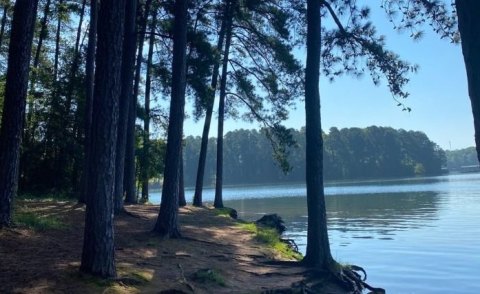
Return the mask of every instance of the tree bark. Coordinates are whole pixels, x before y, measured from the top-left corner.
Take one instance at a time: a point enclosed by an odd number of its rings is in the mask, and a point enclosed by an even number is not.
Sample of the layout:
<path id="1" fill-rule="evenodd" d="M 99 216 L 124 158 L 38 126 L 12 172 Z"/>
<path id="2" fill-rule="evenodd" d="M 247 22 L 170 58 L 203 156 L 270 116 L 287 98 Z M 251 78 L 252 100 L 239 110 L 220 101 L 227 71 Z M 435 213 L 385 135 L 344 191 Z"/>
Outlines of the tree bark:
<path id="1" fill-rule="evenodd" d="M 210 127 L 213 111 L 216 90 L 217 88 L 218 79 L 220 64 L 220 60 L 214 64 L 212 76 L 211 87 L 212 91 L 210 99 L 207 106 L 204 125 L 202 135 L 201 147 L 199 157 L 196 180 L 195 191 L 193 202 L 193 206 L 202 206 L 203 202 L 202 195 L 207 153 Z M 224 12 L 224 15 L 221 26 L 217 43 L 217 51 L 222 52 L 223 45 L 225 36 L 225 30 L 228 14 L 228 5 L 231 1 L 226 1 Z"/>
<path id="2" fill-rule="evenodd" d="M 315 0 L 307 0 L 307 50 L 305 80 L 306 138 L 306 169 L 307 201 L 308 219 L 306 255 L 303 261 L 308 265 L 324 269 L 330 266 L 333 261 L 330 250 L 327 228 L 326 208 L 324 194 L 323 171 L 323 143 L 321 127 L 320 99 L 319 88 L 319 76 L 321 45 L 321 25 L 320 2 Z"/>
<path id="3" fill-rule="evenodd" d="M 144 126 L 143 135 L 143 150 L 141 158 L 141 172 L 140 170 L 142 187 L 141 202 L 144 203 L 148 202 L 149 196 L 149 191 L 148 187 L 149 181 L 149 169 L 150 135 L 150 108 L 151 86 L 151 70 L 153 59 L 153 49 L 155 40 L 155 36 L 154 31 L 155 31 L 157 14 L 158 13 L 154 12 L 150 30 L 151 32 L 149 42 L 149 48 L 147 60 L 146 78 L 145 93 L 145 102 L 144 100 L 145 110 Z"/>
<path id="4" fill-rule="evenodd" d="M 225 105 L 226 91 L 226 87 L 228 71 L 228 67 L 229 55 L 232 33 L 233 26 L 232 7 L 235 6 L 231 3 L 229 6 L 227 21 L 228 21 L 226 32 L 226 39 L 225 48 L 222 65 L 222 75 L 220 85 L 219 110 L 218 111 L 218 124 L 217 147 L 216 177 L 216 183 L 214 205 L 215 208 L 224 208 L 222 192 L 223 188 L 223 133 Z"/>
<path id="5" fill-rule="evenodd" d="M 11 225 L 11 204 L 17 193 L 20 149 L 25 118 L 25 112 L 29 73 L 29 67 L 34 30 L 35 20 L 38 1 L 26 0 L 18 0 L 15 2 L 10 41 L 4 99 L 2 121 L 0 132 L 0 227 Z"/>
<path id="6" fill-rule="evenodd" d="M 94 71 L 95 73 L 95 57 L 97 38 L 98 3 L 97 0 L 91 0 L 90 9 L 90 19 L 87 50 L 86 54 L 85 77 L 85 119 L 84 152 L 83 170 L 78 203 L 86 203 L 86 188 L 88 184 L 88 173 L 90 161 L 91 131 L 93 111 Z"/>
<path id="7" fill-rule="evenodd" d="M 92 120 L 91 147 L 91 162 L 88 174 L 90 178 L 88 182 L 87 193 L 87 204 L 85 218 L 84 240 L 80 270 L 87 273 L 105 278 L 116 277 L 114 254 L 113 199 L 115 171 L 115 161 L 118 115 L 118 106 L 121 84 L 122 45 L 125 5 L 125 0 L 101 0 L 98 22 L 98 48 L 96 58 L 97 69 L 96 67 L 94 94 L 94 103 L 95 115 Z"/>
<path id="8" fill-rule="evenodd" d="M 136 48 L 136 22 L 137 0 L 127 1 L 125 11 L 126 15 L 125 24 L 125 30 L 123 44 L 122 80 L 122 85 L 120 97 L 119 121 L 118 128 L 116 164 L 115 189 L 114 200 L 115 198 L 115 213 L 117 214 L 123 210 L 124 196 L 124 191 L 123 182 L 124 178 L 125 156 L 127 137 L 127 123 L 130 110 L 130 102 L 132 98 L 132 94 L 134 71 Z"/>
<path id="9" fill-rule="evenodd" d="M 459 30 L 461 35 L 462 50 L 466 69 L 468 85 L 468 90 L 471 103 L 474 122 L 476 148 L 478 161 L 480 161 L 480 18 L 480 2 L 476 0 L 457 0 L 456 4 Z"/>
<path id="10" fill-rule="evenodd" d="M 162 194 L 161 207 L 154 230 L 160 235 L 167 238 L 175 238 L 180 236 L 177 218 L 178 214 L 179 168 L 182 143 L 184 115 L 186 75 L 187 18 L 187 0 L 175 0 L 175 13 L 173 33 L 173 39 L 172 85 L 169 122 L 167 140 L 166 156 Z"/>

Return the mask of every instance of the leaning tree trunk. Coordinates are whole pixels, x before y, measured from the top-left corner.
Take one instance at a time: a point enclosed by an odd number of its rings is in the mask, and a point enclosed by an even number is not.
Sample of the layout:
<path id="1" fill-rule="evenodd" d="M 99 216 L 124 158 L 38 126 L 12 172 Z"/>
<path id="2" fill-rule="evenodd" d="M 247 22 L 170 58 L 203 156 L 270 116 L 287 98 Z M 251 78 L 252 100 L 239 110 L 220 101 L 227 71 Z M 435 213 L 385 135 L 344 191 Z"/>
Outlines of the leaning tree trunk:
<path id="1" fill-rule="evenodd" d="M 132 97 L 133 80 L 136 50 L 136 18 L 137 0 L 127 1 L 125 12 L 125 28 L 123 44 L 123 56 L 121 80 L 122 84 L 121 88 L 118 132 L 116 147 L 116 151 L 115 190 L 114 194 L 115 204 L 115 213 L 117 214 L 123 210 L 124 196 L 123 180 L 124 176 L 125 155 L 127 136 L 127 123 L 130 110 L 130 101 Z"/>
<path id="2" fill-rule="evenodd" d="M 94 94 L 94 105 L 95 115 L 92 120 L 91 147 L 91 162 L 88 173 L 90 177 L 87 189 L 87 204 L 85 217 L 84 242 L 80 269 L 84 272 L 105 278 L 116 277 L 114 254 L 113 200 L 115 169 L 115 161 L 118 115 L 118 106 L 121 84 L 122 44 L 124 18 L 125 0 L 101 0 L 98 22 L 98 47 L 96 57 L 96 68 Z"/>
<path id="3" fill-rule="evenodd" d="M 175 238 L 180 236 L 177 217 L 178 215 L 179 168 L 182 143 L 184 115 L 186 74 L 186 57 L 187 35 L 187 0 L 175 0 L 175 13 L 173 33 L 173 50 L 172 73 L 172 81 L 170 111 L 168 131 L 164 176 L 164 181 L 162 189 L 162 195 L 160 211 L 157 220 L 154 231 L 164 237 L 168 237 Z"/>
<path id="4" fill-rule="evenodd" d="M 228 71 L 228 67 L 229 55 L 232 33 L 233 25 L 232 14 L 232 10 L 233 5 L 231 3 L 227 14 L 228 16 L 227 18 L 228 22 L 226 32 L 226 39 L 225 48 L 222 65 L 222 74 L 220 86 L 219 108 L 218 113 L 218 124 L 217 147 L 216 177 L 216 183 L 214 205 L 215 208 L 224 208 L 223 201 L 222 191 L 223 187 L 223 135 L 224 119 L 226 92 L 226 88 Z"/>
<path id="5" fill-rule="evenodd" d="M 139 26 L 139 39 L 134 82 L 133 95 L 130 101 L 130 108 L 127 125 L 127 141 L 126 146 L 124 180 L 125 202 L 130 203 L 137 203 L 137 197 L 135 180 L 136 176 L 135 169 L 136 171 L 135 156 L 135 126 L 137 106 L 137 101 L 139 90 L 143 52 L 147 22 L 150 11 L 152 0 L 147 0 L 145 3 L 144 13 Z"/>
<path id="6" fill-rule="evenodd" d="M 480 161 L 480 17 L 480 1 L 476 0 L 457 0 L 456 4 L 459 28 L 461 36 L 462 50 L 467 74 L 468 86 L 468 90 L 471 102 L 474 121 L 475 136 L 475 140 L 478 160 Z"/>
<path id="7" fill-rule="evenodd" d="M 0 132 L 0 227 L 11 225 L 11 204 L 17 192 L 20 148 L 25 117 L 25 111 L 29 72 L 29 66 L 36 14 L 38 1 L 26 0 L 18 0 L 15 2 L 9 49 L 2 121 Z"/>
<path id="8" fill-rule="evenodd" d="M 202 206 L 203 202 L 202 198 L 206 161 L 208 145 L 208 139 L 213 111 L 216 89 L 217 89 L 218 77 L 220 65 L 220 61 L 216 61 L 214 65 L 212 76 L 211 87 L 212 92 L 207 103 L 207 106 L 202 136 L 201 147 L 200 151 L 198 164 L 196 181 L 194 198 L 193 199 L 193 206 Z M 221 53 L 222 49 L 225 35 L 225 28 L 227 20 L 228 14 L 228 3 L 231 1 L 226 1 L 224 12 L 224 16 L 222 22 L 221 28 L 219 34 L 217 45 L 217 51 Z"/>
<path id="9" fill-rule="evenodd" d="M 147 61 L 146 77 L 145 90 L 145 98 L 144 102 L 145 108 L 144 127 L 143 134 L 143 151 L 141 157 L 141 169 L 140 173 L 142 189 L 141 200 L 142 204 L 148 202 L 149 198 L 149 171 L 150 167 L 149 164 L 150 142 L 150 108 L 151 86 L 151 76 L 153 57 L 153 50 L 155 39 L 155 33 L 157 13 L 155 11 L 150 28 L 149 47 Z"/>
<path id="10" fill-rule="evenodd" d="M 98 4 L 98 0 L 91 0 L 90 11 L 90 19 L 86 57 L 85 74 L 85 101 L 84 144 L 84 153 L 83 168 L 80 191 L 78 199 L 79 203 L 86 203 L 86 188 L 88 184 L 88 173 L 90 161 L 90 148 L 91 130 L 93 111 L 93 99 L 94 81 L 95 61 L 95 57 L 97 37 Z"/>
<path id="11" fill-rule="evenodd" d="M 323 171 L 323 143 L 321 125 L 319 84 L 320 53 L 321 51 L 321 25 L 320 2 L 315 0 L 307 0 L 307 53 L 305 79 L 306 141 L 306 173 L 307 195 L 308 222 L 306 255 L 303 261 L 308 265 L 324 269 L 328 268 L 333 261 L 330 250 L 327 228 L 326 208 L 324 194 Z"/>

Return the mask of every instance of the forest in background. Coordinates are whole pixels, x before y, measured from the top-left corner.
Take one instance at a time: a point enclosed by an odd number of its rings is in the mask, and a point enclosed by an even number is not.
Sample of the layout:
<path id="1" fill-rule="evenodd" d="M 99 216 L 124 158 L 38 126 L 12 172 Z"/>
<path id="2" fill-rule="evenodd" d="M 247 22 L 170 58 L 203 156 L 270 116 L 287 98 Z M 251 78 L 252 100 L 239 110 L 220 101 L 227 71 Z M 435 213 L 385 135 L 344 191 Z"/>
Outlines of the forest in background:
<path id="1" fill-rule="evenodd" d="M 331 128 L 327 134 L 323 133 L 324 141 L 324 178 L 330 180 L 399 177 L 422 175 L 438 175 L 442 173 L 446 163 L 446 157 L 445 152 L 422 132 L 399 130 L 388 127 L 371 126 L 366 128 Z M 272 152 L 272 147 L 263 130 L 235 130 L 226 134 L 224 140 L 224 183 L 229 184 L 246 184 L 275 183 L 288 181 L 295 182 L 302 182 L 305 177 L 305 128 L 298 130 L 290 129 L 291 135 L 296 143 L 287 149 L 289 169 L 286 173 L 282 171 Z M 196 167 L 201 137 L 187 136 L 185 140 L 184 158 L 185 186 L 195 185 Z M 205 185 L 212 185 L 215 181 L 215 144 L 209 144 L 208 154 L 205 173 Z M 215 138 L 209 139 L 214 142 Z"/>
<path id="2" fill-rule="evenodd" d="M 470 147 L 456 150 L 449 150 L 445 151 L 447 162 L 446 162 L 448 170 L 453 172 L 461 169 L 461 167 L 470 166 L 474 166 L 479 164 L 475 147 Z"/>

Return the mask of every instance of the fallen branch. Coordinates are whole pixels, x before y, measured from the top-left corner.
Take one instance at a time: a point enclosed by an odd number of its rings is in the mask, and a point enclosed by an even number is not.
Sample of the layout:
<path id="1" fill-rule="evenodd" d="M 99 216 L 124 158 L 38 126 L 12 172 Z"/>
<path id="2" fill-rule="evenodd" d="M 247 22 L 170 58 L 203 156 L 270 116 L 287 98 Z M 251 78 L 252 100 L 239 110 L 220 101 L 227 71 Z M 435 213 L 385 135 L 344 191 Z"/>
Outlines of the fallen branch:
<path id="1" fill-rule="evenodd" d="M 181 280 L 180 278 L 180 283 L 184 284 L 193 292 L 195 292 L 195 288 L 188 282 L 184 274 L 184 272 L 183 268 L 181 264 L 177 264 L 177 265 L 180 270 Z"/>

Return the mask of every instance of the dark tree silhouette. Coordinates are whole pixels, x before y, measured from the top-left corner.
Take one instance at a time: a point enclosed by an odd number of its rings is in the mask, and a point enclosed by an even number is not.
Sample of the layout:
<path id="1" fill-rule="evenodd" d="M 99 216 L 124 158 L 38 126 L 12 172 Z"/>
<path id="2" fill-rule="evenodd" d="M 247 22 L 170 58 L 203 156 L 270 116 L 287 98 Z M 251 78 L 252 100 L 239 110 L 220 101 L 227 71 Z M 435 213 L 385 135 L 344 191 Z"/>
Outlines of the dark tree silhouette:
<path id="1" fill-rule="evenodd" d="M 193 206 L 202 206 L 203 204 L 202 196 L 206 162 L 207 157 L 208 139 L 213 111 L 216 89 L 217 89 L 220 61 L 218 61 L 214 64 L 211 82 L 211 92 L 207 102 L 207 106 L 205 116 L 205 120 L 202 135 L 201 147 L 199 157 L 198 163 L 194 197 L 193 202 Z M 216 50 L 221 53 L 224 42 L 225 31 L 228 15 L 228 8 L 230 1 L 226 0 L 221 27 L 218 38 Z"/>
<path id="2" fill-rule="evenodd" d="M 467 74 L 468 86 L 468 92 L 470 97 L 474 122 L 476 148 L 478 161 L 480 161 L 480 2 L 473 0 L 457 0 L 456 4 L 458 20 L 458 26 L 461 37 L 462 50 Z"/>
<path id="3" fill-rule="evenodd" d="M 223 128 L 224 122 L 226 93 L 228 69 L 228 65 L 233 25 L 233 7 L 236 0 L 226 0 L 231 3 L 227 3 L 226 18 L 226 26 L 225 47 L 222 64 L 222 74 L 220 84 L 220 92 L 218 114 L 217 150 L 216 175 L 216 180 L 214 204 L 214 208 L 223 208 L 223 175 L 223 139 L 224 133 Z"/>
<path id="4" fill-rule="evenodd" d="M 29 64 L 30 60 L 38 1 L 28 0 L 17 0 L 15 3 L 10 40 L 4 102 L 1 128 L 0 133 L 0 228 L 11 224 L 11 208 L 12 201 L 16 195 L 18 184 L 20 148 L 25 118 L 26 97 L 27 93 L 29 73 Z"/>
<path id="5" fill-rule="evenodd" d="M 98 0 L 91 0 L 90 5 L 90 20 L 88 36 L 88 43 L 86 53 L 85 76 L 85 103 L 84 126 L 84 139 L 83 143 L 84 147 L 84 153 L 83 168 L 79 198 L 79 203 L 86 203 L 86 191 L 88 183 L 88 173 L 90 161 L 91 131 L 93 111 L 94 78 L 95 62 L 95 55 L 97 43 L 97 33 L 98 11 Z"/>
<path id="6" fill-rule="evenodd" d="M 145 110 L 144 124 L 143 135 L 143 148 L 142 153 L 140 158 L 141 172 L 140 170 L 141 178 L 142 191 L 141 194 L 141 202 L 146 203 L 149 199 L 150 157 L 150 121 L 151 111 L 150 104 L 151 96 L 153 56 L 153 51 L 155 43 L 155 32 L 157 16 L 157 12 L 153 12 L 153 17 L 150 28 L 149 45 L 148 53 L 147 58 L 146 79 L 145 86 L 145 98 L 144 102 Z"/>
<path id="7" fill-rule="evenodd" d="M 134 69 L 136 53 L 136 40 L 137 42 L 136 30 L 137 0 L 126 1 L 125 16 L 125 24 L 123 44 L 122 70 L 121 79 L 121 91 L 119 105 L 119 117 L 116 154 L 115 185 L 114 199 L 115 203 L 114 209 L 116 214 L 123 210 L 124 184 L 123 186 L 125 161 L 125 156 L 127 137 L 127 123 L 131 104 L 132 96 Z"/>
<path id="8" fill-rule="evenodd" d="M 98 46 L 96 56 L 96 66 L 93 108 L 95 113 L 92 122 L 91 150 L 88 176 L 87 201 L 84 236 L 84 240 L 80 270 L 93 275 L 107 278 L 116 276 L 114 256 L 113 201 L 115 170 L 115 157 L 118 121 L 118 106 L 121 84 L 122 44 L 125 4 L 124 0 L 101 0 L 98 22 Z"/>
<path id="9" fill-rule="evenodd" d="M 136 183 L 135 178 L 136 173 L 135 160 L 135 123 L 137 116 L 137 103 L 139 91 L 143 54 L 143 49 L 147 25 L 147 21 L 151 8 L 152 0 L 146 0 L 144 5 L 143 14 L 140 18 L 139 25 L 139 35 L 138 52 L 136 61 L 136 65 L 133 92 L 133 96 L 130 102 L 130 108 L 127 125 L 127 139 L 125 155 L 124 187 L 125 193 L 125 203 L 137 203 Z M 139 8 L 138 13 L 142 12 Z"/>
<path id="10" fill-rule="evenodd" d="M 166 238 L 174 238 L 180 236 L 177 217 L 178 216 L 179 166 L 181 164 L 180 157 L 182 144 L 185 98 L 186 65 L 187 27 L 187 0 L 175 0 L 174 12 L 173 45 L 172 79 L 171 97 L 167 144 L 163 187 L 160 211 L 154 229 L 155 232 Z"/>
<path id="11" fill-rule="evenodd" d="M 330 250 L 327 227 L 326 210 L 323 185 L 323 143 L 321 125 L 319 84 L 320 55 L 321 49 L 321 26 L 320 3 L 316 0 L 307 0 L 307 52 L 305 82 L 306 140 L 306 172 L 308 219 L 306 255 L 304 261 L 307 265 L 323 268 L 330 268 L 333 262 Z"/>

